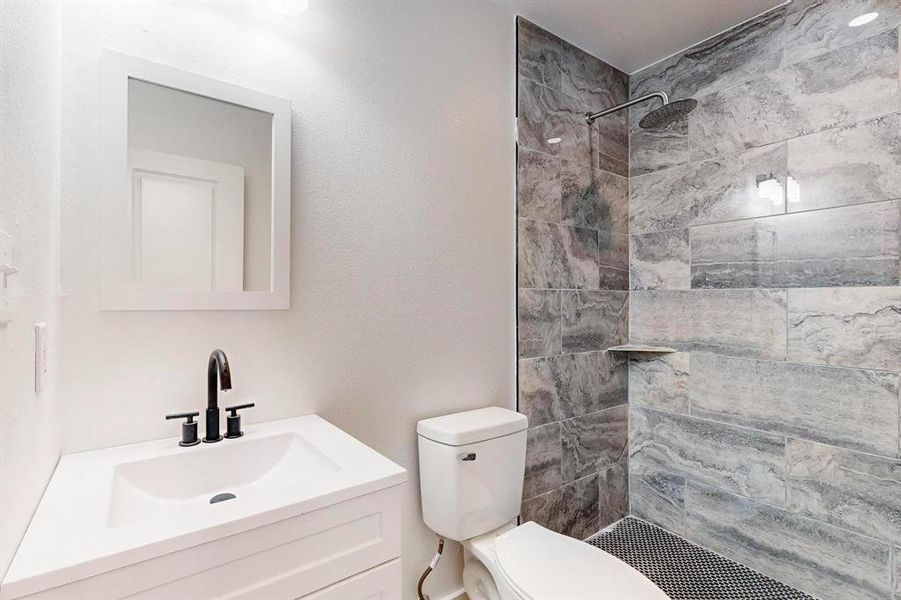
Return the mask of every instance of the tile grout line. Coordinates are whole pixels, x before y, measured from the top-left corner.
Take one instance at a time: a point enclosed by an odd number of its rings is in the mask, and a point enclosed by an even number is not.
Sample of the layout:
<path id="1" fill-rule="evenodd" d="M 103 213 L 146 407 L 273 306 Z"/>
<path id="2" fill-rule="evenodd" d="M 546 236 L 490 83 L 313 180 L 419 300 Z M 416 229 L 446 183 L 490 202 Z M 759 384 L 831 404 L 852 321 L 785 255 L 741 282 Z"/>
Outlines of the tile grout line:
<path id="1" fill-rule="evenodd" d="M 825 211 L 831 211 L 861 207 L 867 207 L 883 203 L 887 204 L 901 201 L 901 196 L 897 197 L 887 198 L 841 205 L 820 207 L 788 212 L 764 214 L 721 221 L 715 221 L 704 223 L 687 224 L 677 227 L 642 230 L 636 233 L 629 233 L 629 237 L 662 233 L 708 227 L 722 226 L 737 223 L 767 219 L 777 219 L 797 215 L 803 215 Z"/>
<path id="2" fill-rule="evenodd" d="M 888 580 L 889 598 L 895 598 L 895 552 L 896 552 L 894 543 L 888 548 Z"/>
<path id="3" fill-rule="evenodd" d="M 745 425 L 740 425 L 726 421 L 721 421 L 709 416 L 702 416 L 692 413 L 683 413 L 661 408 L 654 407 L 644 404 L 635 404 L 634 409 L 660 413 L 673 417 L 686 417 L 692 420 L 719 425 L 729 428 L 752 432 L 758 434 L 788 440 L 794 440 L 838 450 L 847 453 L 865 456 L 884 461 L 896 461 L 897 457 L 890 454 L 880 454 L 839 445 L 834 442 L 826 442 L 780 432 L 769 431 Z"/>
<path id="4" fill-rule="evenodd" d="M 893 542 L 886 540 L 873 537 L 873 536 L 849 529 L 845 527 L 789 510 L 785 507 L 779 507 L 764 501 L 747 497 L 714 485 L 708 484 L 694 479 L 686 478 L 686 485 L 690 482 L 697 486 L 710 488 L 741 499 L 751 503 L 763 506 L 769 509 L 789 514 L 798 519 L 841 531 L 842 532 L 868 540 L 884 547 L 889 548 L 893 545 Z"/>

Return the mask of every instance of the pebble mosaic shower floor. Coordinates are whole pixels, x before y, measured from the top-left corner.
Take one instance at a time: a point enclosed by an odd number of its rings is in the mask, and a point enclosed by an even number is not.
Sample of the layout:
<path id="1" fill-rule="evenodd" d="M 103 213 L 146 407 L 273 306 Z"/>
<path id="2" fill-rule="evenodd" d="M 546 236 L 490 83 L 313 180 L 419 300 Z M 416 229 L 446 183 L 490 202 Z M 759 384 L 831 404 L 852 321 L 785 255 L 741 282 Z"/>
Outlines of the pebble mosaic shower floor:
<path id="1" fill-rule="evenodd" d="M 619 558 L 645 575 L 659 587 L 673 600 L 815 600 L 813 597 L 780 583 L 746 567 L 690 543 L 678 536 L 640 520 L 628 516 L 591 538 L 587 542 Z"/>

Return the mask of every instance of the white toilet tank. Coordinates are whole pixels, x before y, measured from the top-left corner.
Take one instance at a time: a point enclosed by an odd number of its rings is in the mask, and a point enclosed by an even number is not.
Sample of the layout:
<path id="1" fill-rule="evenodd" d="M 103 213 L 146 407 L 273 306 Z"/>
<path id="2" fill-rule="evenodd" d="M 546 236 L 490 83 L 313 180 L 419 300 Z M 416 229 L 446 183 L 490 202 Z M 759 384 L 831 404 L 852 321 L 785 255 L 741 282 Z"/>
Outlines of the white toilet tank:
<path id="1" fill-rule="evenodd" d="M 524 414 L 498 407 L 488 407 L 419 421 L 417 426 L 421 496 L 424 522 L 437 534 L 452 540 L 463 541 L 496 529 L 519 515 L 523 482 L 528 421 Z"/>

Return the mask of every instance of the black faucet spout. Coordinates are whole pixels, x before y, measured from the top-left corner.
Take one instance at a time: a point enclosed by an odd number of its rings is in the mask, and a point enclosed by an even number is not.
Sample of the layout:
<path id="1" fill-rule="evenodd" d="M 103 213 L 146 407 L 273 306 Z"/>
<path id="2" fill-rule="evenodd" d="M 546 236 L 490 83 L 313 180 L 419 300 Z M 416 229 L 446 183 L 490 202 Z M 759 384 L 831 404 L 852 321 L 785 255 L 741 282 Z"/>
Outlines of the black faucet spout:
<path id="1" fill-rule="evenodd" d="M 229 363 L 225 354 L 221 349 L 216 349 L 210 354 L 208 365 L 208 408 L 218 408 L 218 387 L 224 391 L 231 390 L 231 379 Z M 219 385 L 217 386 L 217 376 Z"/>
<path id="2" fill-rule="evenodd" d="M 226 391 L 231 389 L 231 375 L 227 357 L 221 349 L 216 349 L 210 354 L 208 365 L 208 407 L 206 411 L 206 434 L 202 441 L 209 443 L 220 441 L 222 437 L 219 431 L 219 418 L 218 395 L 219 389 Z"/>

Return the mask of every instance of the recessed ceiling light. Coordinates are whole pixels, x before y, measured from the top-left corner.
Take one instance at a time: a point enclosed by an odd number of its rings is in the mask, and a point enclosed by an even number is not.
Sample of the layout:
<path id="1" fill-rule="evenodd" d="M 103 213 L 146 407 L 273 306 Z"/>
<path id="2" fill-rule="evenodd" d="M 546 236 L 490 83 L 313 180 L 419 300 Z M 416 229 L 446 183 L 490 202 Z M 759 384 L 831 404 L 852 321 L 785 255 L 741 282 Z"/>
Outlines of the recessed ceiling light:
<path id="1" fill-rule="evenodd" d="M 549 138 L 547 141 L 548 144 L 557 144 L 561 142 L 563 138 L 557 137 L 552 137 L 554 138 Z"/>
<path id="2" fill-rule="evenodd" d="M 861 15 L 851 20 L 848 24 L 851 27 L 858 27 L 869 23 L 875 20 L 879 16 L 879 12 L 869 12 Z"/>
<path id="3" fill-rule="evenodd" d="M 304 12 L 309 7 L 309 0 L 270 0 L 269 3 L 273 10 L 284 16 L 297 16 Z"/>

